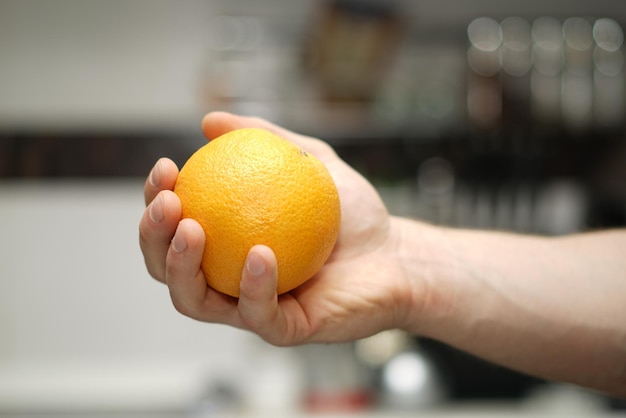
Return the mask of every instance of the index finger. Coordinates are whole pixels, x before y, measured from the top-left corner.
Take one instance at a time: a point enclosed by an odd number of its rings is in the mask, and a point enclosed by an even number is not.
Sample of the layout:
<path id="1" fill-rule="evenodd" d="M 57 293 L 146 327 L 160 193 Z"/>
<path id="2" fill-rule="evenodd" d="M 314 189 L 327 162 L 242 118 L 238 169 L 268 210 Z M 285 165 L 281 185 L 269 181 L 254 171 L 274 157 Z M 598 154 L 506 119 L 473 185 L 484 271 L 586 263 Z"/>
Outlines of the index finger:
<path id="1" fill-rule="evenodd" d="M 144 186 L 144 194 L 145 204 L 148 205 L 156 196 L 161 190 L 173 190 L 179 171 L 175 163 L 170 158 L 160 158 L 157 162 L 146 179 Z"/>

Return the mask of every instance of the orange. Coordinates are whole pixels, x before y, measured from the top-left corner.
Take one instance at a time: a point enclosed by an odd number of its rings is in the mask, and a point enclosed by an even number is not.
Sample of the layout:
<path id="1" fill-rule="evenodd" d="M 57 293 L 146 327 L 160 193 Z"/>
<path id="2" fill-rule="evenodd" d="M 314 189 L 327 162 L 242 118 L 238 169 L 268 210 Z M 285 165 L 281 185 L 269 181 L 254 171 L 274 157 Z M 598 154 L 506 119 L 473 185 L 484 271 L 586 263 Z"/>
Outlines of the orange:
<path id="1" fill-rule="evenodd" d="M 209 286 L 221 292 L 235 297 L 239 297 L 239 285 L 247 254 L 253 245 L 262 244 L 271 248 L 276 255 L 278 266 L 278 294 L 288 292 L 311 278 L 323 265 L 331 253 L 338 235 L 340 222 L 340 204 L 337 189 L 326 167 L 313 156 L 290 142 L 266 130 L 249 128 L 231 131 L 211 141 L 193 154 L 180 171 L 174 190 L 182 202 L 182 217 L 195 219 L 202 227 L 207 238 L 201 266 Z"/>

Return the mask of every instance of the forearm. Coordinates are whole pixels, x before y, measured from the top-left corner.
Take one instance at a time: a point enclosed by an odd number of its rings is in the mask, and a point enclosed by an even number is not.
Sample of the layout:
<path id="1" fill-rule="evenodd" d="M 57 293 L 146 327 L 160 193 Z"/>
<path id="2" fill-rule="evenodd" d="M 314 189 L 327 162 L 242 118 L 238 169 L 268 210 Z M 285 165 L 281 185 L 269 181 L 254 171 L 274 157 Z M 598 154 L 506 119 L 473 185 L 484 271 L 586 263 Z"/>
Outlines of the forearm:
<path id="1" fill-rule="evenodd" d="M 427 294 L 414 296 L 412 319 L 407 328 L 411 331 L 440 340 L 479 356 L 521 371 L 549 379 L 568 381 L 626 395 L 626 255 L 626 233 L 622 231 L 576 235 L 562 238 L 549 238 L 500 233 L 437 228 L 405 220 L 395 220 L 403 223 L 403 251 L 407 275 L 426 282 Z"/>

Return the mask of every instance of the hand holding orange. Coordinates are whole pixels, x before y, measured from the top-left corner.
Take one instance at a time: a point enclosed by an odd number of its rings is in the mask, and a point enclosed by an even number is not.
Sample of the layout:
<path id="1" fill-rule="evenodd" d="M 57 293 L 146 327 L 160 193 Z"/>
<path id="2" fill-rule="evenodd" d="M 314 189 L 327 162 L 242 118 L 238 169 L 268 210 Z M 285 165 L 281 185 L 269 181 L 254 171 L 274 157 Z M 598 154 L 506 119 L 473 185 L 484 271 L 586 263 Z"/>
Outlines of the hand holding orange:
<path id="1" fill-rule="evenodd" d="M 270 343 L 280 346 L 317 342 L 343 342 L 368 336 L 388 328 L 403 327 L 411 297 L 429 293 L 419 286 L 411 291 L 397 251 L 402 239 L 401 223 L 391 217 L 372 184 L 346 163 L 323 141 L 292 132 L 259 118 L 239 116 L 223 112 L 211 112 L 202 121 L 202 133 L 212 141 L 207 147 L 206 155 L 179 171 L 174 162 L 166 158 L 159 160 L 144 183 L 144 195 L 147 205 L 139 225 L 139 241 L 150 276 L 167 285 L 174 307 L 184 315 L 204 322 L 226 324 L 254 332 Z M 285 138 L 274 141 L 282 151 L 260 139 L 254 146 L 244 147 L 247 142 L 257 142 L 254 138 L 238 139 L 249 128 L 261 128 Z M 238 226 L 238 222 L 247 222 L 248 216 L 260 216 L 263 208 L 276 208 L 276 214 L 251 226 Z M 275 293 L 286 290 L 282 284 L 288 280 L 294 285 L 312 275 L 313 279 L 277 298 Z M 230 282 L 229 293 L 237 294 L 241 285 L 242 292 L 238 300 L 214 289 Z M 311 259 L 323 260 L 327 251 L 333 252 L 327 261 L 311 269 Z M 289 279 L 295 270 L 307 270 L 311 272 Z M 339 235 L 333 249 L 335 235 L 323 225 L 330 225 Z M 190 208 L 195 206 L 198 215 L 191 219 Z M 202 209 L 205 200 L 212 203 L 209 209 Z M 341 211 L 334 191 L 335 186 L 339 194 Z M 312 155 L 323 162 L 323 166 L 312 159 Z M 332 174 L 332 183 L 325 168 Z M 263 130 L 263 136 L 273 136 Z"/>
<path id="2" fill-rule="evenodd" d="M 322 267 L 332 251 L 338 236 L 341 216 L 339 196 L 332 178 L 324 165 L 313 156 L 286 140 L 266 130 L 257 128 L 244 128 L 229 132 L 213 140 L 194 153 L 180 171 L 174 189 L 182 204 L 182 217 L 195 219 L 202 227 L 207 238 L 201 266 L 210 287 L 234 297 L 239 297 L 239 283 L 247 254 L 254 245 L 262 244 L 271 248 L 276 256 L 278 267 L 278 294 L 288 292 L 311 278 Z"/>

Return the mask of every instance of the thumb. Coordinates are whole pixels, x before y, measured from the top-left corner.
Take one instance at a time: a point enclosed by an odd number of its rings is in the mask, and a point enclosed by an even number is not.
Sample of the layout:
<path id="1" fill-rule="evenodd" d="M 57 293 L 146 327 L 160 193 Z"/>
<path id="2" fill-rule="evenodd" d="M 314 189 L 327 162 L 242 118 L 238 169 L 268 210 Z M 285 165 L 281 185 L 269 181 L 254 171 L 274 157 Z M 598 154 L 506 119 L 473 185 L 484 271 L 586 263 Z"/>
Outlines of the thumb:
<path id="1" fill-rule="evenodd" d="M 201 123 L 201 129 L 207 139 L 212 140 L 230 131 L 241 128 L 248 127 L 253 127 L 244 117 L 221 111 L 216 111 L 206 114 Z"/>
<path id="2" fill-rule="evenodd" d="M 276 322 L 279 316 L 277 288 L 277 264 L 275 255 L 269 247 L 261 245 L 255 245 L 248 253 L 242 274 L 240 285 L 240 295 L 238 303 L 238 308 L 241 318 L 251 331 L 255 332 L 263 337 L 276 330 Z"/>

